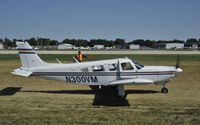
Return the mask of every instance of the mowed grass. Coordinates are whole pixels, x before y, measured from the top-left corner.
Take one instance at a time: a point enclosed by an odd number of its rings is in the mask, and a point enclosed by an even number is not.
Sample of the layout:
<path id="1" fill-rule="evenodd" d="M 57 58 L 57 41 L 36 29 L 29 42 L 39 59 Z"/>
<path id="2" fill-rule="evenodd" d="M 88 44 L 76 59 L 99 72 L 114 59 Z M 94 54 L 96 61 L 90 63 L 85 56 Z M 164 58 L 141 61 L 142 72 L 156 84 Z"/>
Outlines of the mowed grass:
<path id="1" fill-rule="evenodd" d="M 112 125 L 121 124 L 125 125 L 127 124 L 134 125 L 132 124 L 147 125 L 189 125 L 191 124 L 196 125 L 200 124 L 200 55 L 181 55 L 181 67 L 184 71 L 181 75 L 171 81 L 167 86 L 169 90 L 169 94 L 163 94 L 159 92 L 162 86 L 156 85 L 148 85 L 136 86 L 132 85 L 126 86 L 126 91 L 128 95 L 126 100 L 116 98 L 112 93 L 116 91 L 109 89 L 104 89 L 94 92 L 87 86 L 70 84 L 65 82 L 51 81 L 37 77 L 31 77 L 27 78 L 9 74 L 14 68 L 21 66 L 17 55 L 0 55 L 0 89 L 5 90 L 6 88 L 13 87 L 10 89 L 18 89 L 19 91 L 13 94 L 7 95 L 2 90 L 0 93 L 0 125 L 15 124 L 23 125 L 30 124 L 44 125 L 47 124 L 85 124 L 89 125 L 100 124 L 107 124 Z M 127 55 L 131 58 L 134 58 L 146 65 L 175 65 L 176 61 L 176 55 Z M 65 63 L 72 61 L 72 55 L 40 55 L 46 62 L 56 62 L 55 57 Z M 123 57 L 126 55 L 88 55 L 87 60 L 92 60 L 105 59 L 119 57 Z"/>

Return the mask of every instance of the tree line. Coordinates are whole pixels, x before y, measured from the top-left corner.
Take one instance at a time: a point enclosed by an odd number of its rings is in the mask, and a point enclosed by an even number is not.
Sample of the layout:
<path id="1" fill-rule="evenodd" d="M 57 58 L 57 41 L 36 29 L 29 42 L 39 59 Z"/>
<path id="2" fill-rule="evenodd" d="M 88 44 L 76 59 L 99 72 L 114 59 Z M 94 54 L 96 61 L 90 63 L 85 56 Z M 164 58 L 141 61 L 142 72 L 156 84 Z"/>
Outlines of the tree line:
<path id="1" fill-rule="evenodd" d="M 198 44 L 200 47 L 200 39 L 191 38 L 186 40 L 187 41 L 180 40 L 174 39 L 176 40 L 147 40 L 141 39 L 133 40 L 130 42 L 125 41 L 124 39 L 118 38 L 114 40 L 98 39 L 85 40 L 83 39 L 65 39 L 61 42 L 47 38 L 33 38 L 22 40 L 24 39 L 15 39 L 3 38 L 5 39 L 0 39 L 0 43 L 3 43 L 4 48 L 7 49 L 12 47 L 16 47 L 16 41 L 26 41 L 32 46 L 40 46 L 44 47 L 45 46 L 56 46 L 62 43 L 72 44 L 73 45 L 77 47 L 93 47 L 98 44 L 103 45 L 106 47 L 118 46 L 123 47 L 127 46 L 131 44 L 134 44 L 147 47 L 153 48 L 157 48 L 158 45 L 161 46 L 167 43 L 184 43 L 186 47 L 191 47 L 193 43 L 194 44 Z"/>

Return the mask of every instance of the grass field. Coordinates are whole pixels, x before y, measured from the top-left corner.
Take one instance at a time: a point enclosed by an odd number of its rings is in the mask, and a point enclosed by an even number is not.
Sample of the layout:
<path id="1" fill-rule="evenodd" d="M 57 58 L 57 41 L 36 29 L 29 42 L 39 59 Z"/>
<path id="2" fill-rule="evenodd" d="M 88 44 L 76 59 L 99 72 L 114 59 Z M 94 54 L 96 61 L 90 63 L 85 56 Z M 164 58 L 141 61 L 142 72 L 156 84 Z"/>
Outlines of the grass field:
<path id="1" fill-rule="evenodd" d="M 128 94 L 127 99 L 121 99 L 116 97 L 116 91 L 112 89 L 104 88 L 101 90 L 95 91 L 91 91 L 88 86 L 75 85 L 63 82 L 51 81 L 37 77 L 32 77 L 26 78 L 9 74 L 15 68 L 21 66 L 17 55 L 0 55 L 0 114 L 0 125 L 14 124 L 23 125 L 29 124 L 40 125 L 51 125 L 58 124 L 62 125 L 67 124 L 85 124 L 89 125 L 100 124 L 117 125 L 115 124 L 131 125 L 135 124 L 142 125 L 200 125 L 200 55 L 181 55 L 181 67 L 184 71 L 181 75 L 171 81 L 167 86 L 169 90 L 169 94 L 164 94 L 160 93 L 161 86 L 156 85 L 136 86 L 126 86 L 126 91 Z M 146 65 L 175 65 L 176 61 L 176 55 L 128 55 L 128 57 L 135 59 Z M 63 62 L 68 62 L 72 61 L 72 55 L 40 55 L 46 62 L 56 62 L 54 58 L 57 58 Z M 89 55 L 87 60 L 105 59 L 119 57 L 123 57 L 126 55 L 103 55 L 93 56 Z"/>

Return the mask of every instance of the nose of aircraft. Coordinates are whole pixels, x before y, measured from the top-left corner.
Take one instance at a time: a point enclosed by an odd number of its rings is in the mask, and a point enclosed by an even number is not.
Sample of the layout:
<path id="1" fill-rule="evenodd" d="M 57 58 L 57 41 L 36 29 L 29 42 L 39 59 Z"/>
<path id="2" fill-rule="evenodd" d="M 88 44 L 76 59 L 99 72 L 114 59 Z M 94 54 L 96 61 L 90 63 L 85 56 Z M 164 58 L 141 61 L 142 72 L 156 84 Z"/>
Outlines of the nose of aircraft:
<path id="1" fill-rule="evenodd" d="M 184 71 L 180 68 L 178 68 L 177 67 L 176 72 L 178 75 L 180 73 Z"/>

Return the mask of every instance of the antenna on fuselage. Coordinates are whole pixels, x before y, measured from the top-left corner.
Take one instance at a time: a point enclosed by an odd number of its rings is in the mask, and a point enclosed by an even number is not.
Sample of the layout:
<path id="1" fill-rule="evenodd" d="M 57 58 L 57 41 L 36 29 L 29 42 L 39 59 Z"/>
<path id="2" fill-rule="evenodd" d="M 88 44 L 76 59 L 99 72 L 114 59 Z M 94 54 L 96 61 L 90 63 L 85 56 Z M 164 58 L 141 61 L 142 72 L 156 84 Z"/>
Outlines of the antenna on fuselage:
<path id="1" fill-rule="evenodd" d="M 79 62 L 74 56 L 73 58 L 75 62 L 75 63 L 79 63 Z"/>
<path id="2" fill-rule="evenodd" d="M 56 58 L 57 62 L 61 64 L 62 64 L 62 62 Z"/>

